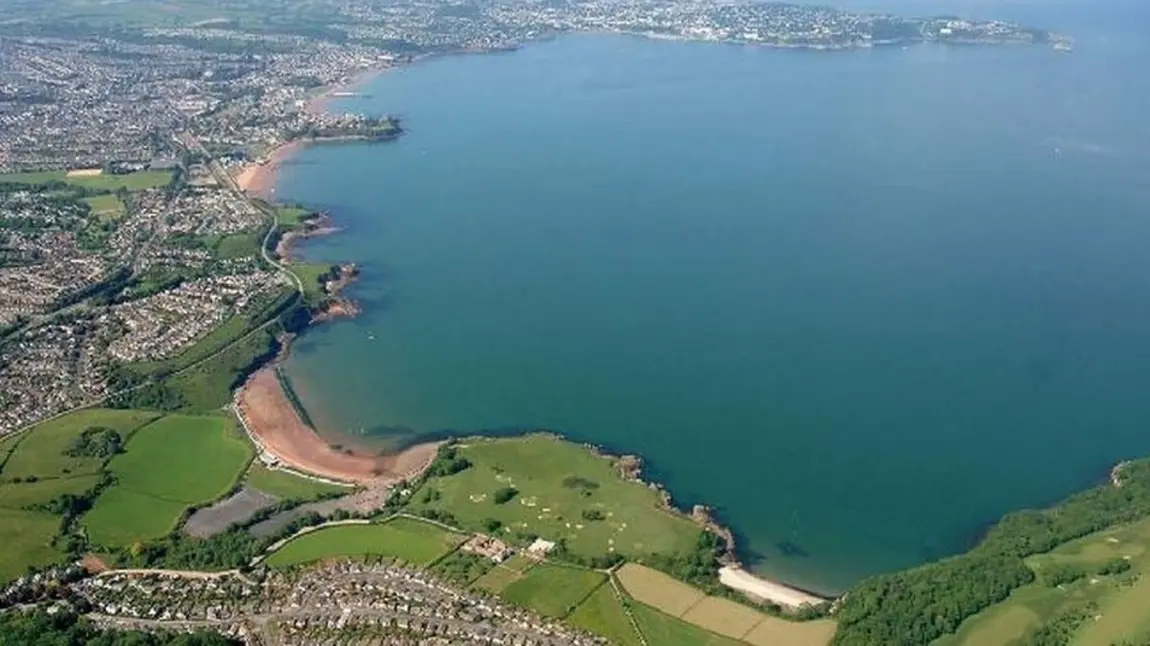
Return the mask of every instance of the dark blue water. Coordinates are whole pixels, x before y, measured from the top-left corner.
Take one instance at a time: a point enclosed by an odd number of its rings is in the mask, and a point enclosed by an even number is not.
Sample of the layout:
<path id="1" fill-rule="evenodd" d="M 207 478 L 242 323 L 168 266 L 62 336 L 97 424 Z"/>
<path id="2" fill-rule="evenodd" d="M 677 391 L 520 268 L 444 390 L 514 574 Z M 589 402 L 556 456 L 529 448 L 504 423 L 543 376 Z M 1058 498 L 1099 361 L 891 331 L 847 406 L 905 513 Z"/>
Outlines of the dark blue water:
<path id="1" fill-rule="evenodd" d="M 507 54 L 439 59 L 387 74 L 339 108 L 403 114 L 410 132 L 397 143 L 310 148 L 282 173 L 279 196 L 329 208 L 347 232 L 307 245 L 309 258 L 361 262 L 364 275 L 352 294 L 366 306 L 364 316 L 308 332 L 288 366 L 304 401 L 326 432 L 372 431 L 400 442 L 433 431 L 543 426 L 645 457 L 679 502 L 713 504 L 741 535 L 745 554 L 759 570 L 818 590 L 835 591 L 866 575 L 958 551 L 989 521 L 1010 509 L 1050 501 L 1099 479 L 1119 459 L 1150 453 L 1150 79 L 1145 41 L 1100 24 L 1071 56 L 1039 48 L 912 48 L 826 54 L 603 36 L 566 37 Z"/>

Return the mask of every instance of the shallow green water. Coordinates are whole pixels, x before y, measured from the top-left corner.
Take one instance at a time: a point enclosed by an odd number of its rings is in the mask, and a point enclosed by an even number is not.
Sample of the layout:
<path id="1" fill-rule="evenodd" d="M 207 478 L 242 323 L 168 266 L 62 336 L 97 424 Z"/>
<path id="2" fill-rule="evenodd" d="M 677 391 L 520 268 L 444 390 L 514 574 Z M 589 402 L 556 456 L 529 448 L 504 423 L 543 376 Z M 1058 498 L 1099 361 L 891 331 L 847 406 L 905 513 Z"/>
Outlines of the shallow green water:
<path id="1" fill-rule="evenodd" d="M 279 196 L 329 208 L 347 232 L 307 245 L 309 258 L 361 262 L 364 275 L 352 292 L 366 307 L 362 317 L 313 330 L 300 342 L 288 368 L 302 399 L 325 432 L 369 431 L 394 442 L 437 431 L 545 427 L 648 458 L 652 477 L 666 483 L 679 502 L 714 504 L 739 533 L 745 555 L 760 570 L 819 591 L 837 590 L 866 574 L 901 567 L 961 549 L 988 522 L 1007 510 L 1048 501 L 1101 478 L 1117 459 L 1150 453 L 1150 252 L 1150 129 L 1141 113 L 1150 91 L 1143 50 L 1113 43 L 1066 57 L 1031 48 L 910 49 L 823 54 L 580 35 L 531 46 L 517 53 L 440 59 L 388 74 L 339 108 L 403 114 L 410 132 L 396 143 L 313 148 L 281 174 Z"/>

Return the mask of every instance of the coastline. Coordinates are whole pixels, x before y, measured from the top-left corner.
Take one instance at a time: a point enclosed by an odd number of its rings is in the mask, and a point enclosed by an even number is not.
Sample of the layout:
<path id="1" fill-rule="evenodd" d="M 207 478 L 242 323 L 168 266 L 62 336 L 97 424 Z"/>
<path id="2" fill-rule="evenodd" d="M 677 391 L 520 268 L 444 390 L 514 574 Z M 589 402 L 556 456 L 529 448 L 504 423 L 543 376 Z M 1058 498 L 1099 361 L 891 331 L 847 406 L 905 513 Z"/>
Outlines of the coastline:
<path id="1" fill-rule="evenodd" d="M 278 375 L 280 356 L 270 364 L 253 373 L 235 393 L 234 410 L 265 463 L 336 482 L 365 485 L 373 489 L 390 486 L 422 476 L 433 461 L 443 441 L 416 444 L 394 454 L 369 456 L 339 445 L 330 445 L 304 420 L 284 389 Z M 622 477 L 639 482 L 660 492 L 666 511 L 683 516 L 724 539 L 728 547 L 719 567 L 719 579 L 722 584 L 755 600 L 773 604 L 789 611 L 833 601 L 788 584 L 759 576 L 749 571 L 739 559 L 733 532 L 713 519 L 711 508 L 697 504 L 689 511 L 678 508 L 664 486 L 641 480 L 641 458 L 633 455 L 613 456 L 603 452 L 598 446 L 584 444 L 585 448 L 616 463 Z M 242 168 L 235 179 L 244 193 L 273 202 L 278 168 L 313 141 L 297 140 L 277 145 L 262 159 Z M 390 64 L 359 73 L 349 80 L 327 86 L 305 104 L 304 110 L 310 113 L 324 112 L 337 93 L 352 92 L 396 66 Z M 283 261 L 290 263 L 292 247 L 297 241 L 340 231 L 324 213 L 323 228 L 308 234 L 287 234 L 275 250 Z M 336 317 L 321 314 L 310 321 L 313 326 Z M 549 431 L 542 431 L 563 439 L 562 435 Z M 406 62 L 417 62 L 421 57 Z"/>
<path id="2" fill-rule="evenodd" d="M 281 143 L 275 146 L 259 159 L 251 161 L 235 174 L 235 180 L 240 189 L 251 196 L 269 199 L 273 197 L 277 172 L 282 164 L 286 163 L 312 141 L 297 140 Z M 341 93 L 355 93 L 366 84 L 397 66 L 394 61 L 382 65 L 369 68 L 355 74 L 348 78 L 321 87 L 315 95 L 305 101 L 303 108 L 304 113 L 315 115 L 327 111 L 329 102 Z"/>
<path id="3" fill-rule="evenodd" d="M 245 430 L 260 451 L 260 459 L 270 466 L 282 466 L 308 474 L 343 483 L 379 486 L 389 486 L 419 477 L 431 465 L 442 442 L 428 442 L 414 445 L 396 453 L 380 455 L 367 455 L 342 446 L 329 444 L 302 419 L 285 391 L 276 373 L 279 366 L 272 364 L 257 371 L 235 392 L 234 409 Z"/>

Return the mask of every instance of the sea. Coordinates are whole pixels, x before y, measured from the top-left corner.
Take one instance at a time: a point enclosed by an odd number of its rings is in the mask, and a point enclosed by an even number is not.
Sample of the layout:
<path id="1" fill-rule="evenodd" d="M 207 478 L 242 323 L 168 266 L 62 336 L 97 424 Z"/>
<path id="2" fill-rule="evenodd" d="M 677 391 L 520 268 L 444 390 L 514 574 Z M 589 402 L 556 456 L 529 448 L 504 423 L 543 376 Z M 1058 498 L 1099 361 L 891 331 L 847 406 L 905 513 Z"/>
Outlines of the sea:
<path id="1" fill-rule="evenodd" d="M 401 116 L 407 131 L 397 142 L 312 146 L 280 169 L 275 197 L 329 211 L 343 232 L 308 242 L 298 250 L 310 262 L 357 262 L 363 273 L 349 294 L 364 307 L 360 316 L 311 329 L 299 340 L 285 368 L 320 432 L 385 449 L 444 435 L 547 429 L 645 459 L 649 478 L 664 483 L 678 505 L 709 504 L 737 534 L 741 558 L 758 573 L 817 592 L 835 594 L 861 579 L 965 550 L 1005 511 L 1046 504 L 1103 480 L 1117 461 L 1150 454 L 1150 26 L 1144 4 L 957 2 L 972 17 L 1021 19 L 1077 36 L 1073 54 L 1026 46 L 922 46 L 816 52 L 599 34 L 564 35 L 505 53 L 434 58 L 383 74 L 329 109 Z"/>

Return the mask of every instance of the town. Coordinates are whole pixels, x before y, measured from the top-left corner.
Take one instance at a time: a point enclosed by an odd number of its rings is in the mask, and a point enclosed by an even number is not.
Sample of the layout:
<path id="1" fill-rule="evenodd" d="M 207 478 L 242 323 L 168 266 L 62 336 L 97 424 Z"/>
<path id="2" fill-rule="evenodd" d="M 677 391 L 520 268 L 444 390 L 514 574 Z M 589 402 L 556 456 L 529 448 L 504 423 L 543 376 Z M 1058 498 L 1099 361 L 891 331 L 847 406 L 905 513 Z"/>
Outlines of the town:
<path id="1" fill-rule="evenodd" d="M 779 3 L 533 0 L 519 3 L 431 0 L 301 4 L 278 0 L 207 5 L 176 0 L 159 9 L 136 1 L 92 4 L 66 1 L 45 6 L 26 2 L 19 19 L 0 22 L 0 485 L 0 534 L 13 566 L 32 570 L 0 591 L 0 619 L 20 611 L 74 614 L 98 629 L 164 634 L 203 631 L 245 644 L 505 644 L 545 646 L 636 643 L 677 630 L 765 645 L 780 631 L 808 635 L 802 643 L 827 644 L 834 629 L 824 600 L 795 590 L 771 591 L 746 604 L 734 585 L 721 590 L 718 559 L 734 538 L 672 510 L 655 489 L 626 477 L 627 520 L 611 531 L 646 532 L 642 547 L 666 540 L 664 570 L 682 569 L 673 591 L 692 602 L 682 607 L 650 591 L 671 590 L 671 577 L 638 562 L 647 552 L 619 553 L 613 536 L 597 551 L 573 553 L 560 534 L 616 527 L 599 508 L 578 510 L 540 535 L 526 532 L 527 520 L 551 520 L 511 486 L 488 486 L 466 503 L 524 516 L 515 526 L 490 517 L 457 523 L 424 478 L 454 476 L 473 464 L 444 449 L 390 480 L 370 463 L 371 479 L 336 481 L 279 465 L 252 437 L 239 395 L 307 326 L 357 311 L 339 292 L 359 269 L 293 259 L 292 241 L 326 232 L 333 218 L 308 206 L 274 201 L 274 173 L 297 146 L 349 140 L 389 141 L 404 133 L 399 115 L 341 113 L 328 104 L 336 94 L 356 94 L 369 76 L 434 55 L 502 51 L 568 32 L 603 32 L 770 47 L 828 50 L 921 44 L 1046 45 L 1068 50 L 1068 37 L 1005 22 L 902 17 Z M 415 543 L 448 546 L 430 558 L 315 558 L 269 567 L 307 527 L 335 534 L 344 520 L 375 537 L 385 523 L 407 550 Z M 549 492 L 587 505 L 601 485 L 572 472 Z M 194 492 L 172 499 L 162 485 L 179 469 L 194 471 L 171 480 Z M 419 518 L 367 524 L 405 504 Z M 149 509 L 116 516 L 136 495 Z M 600 455 L 571 458 L 596 474 Z M 352 455 L 349 447 L 322 445 L 338 458 Z M 162 471 L 132 484 L 132 471 Z M 485 467 L 484 476 L 505 478 L 500 467 Z M 213 477 L 218 490 L 199 491 Z"/>

